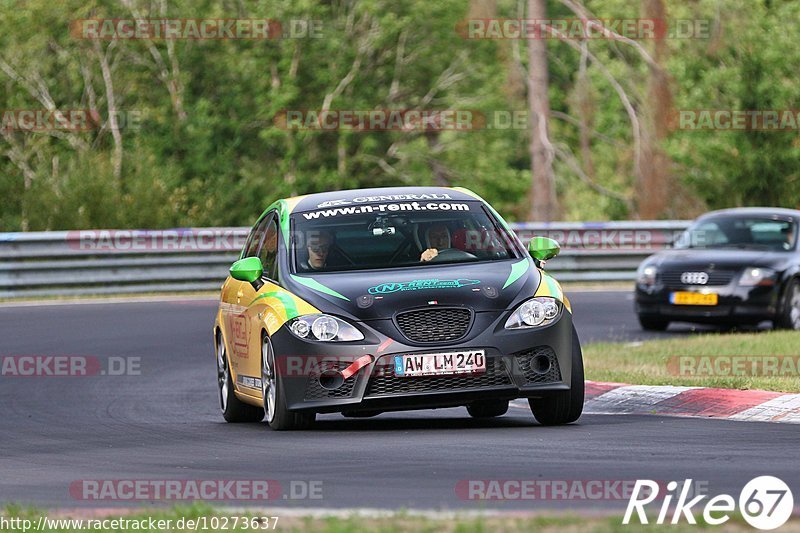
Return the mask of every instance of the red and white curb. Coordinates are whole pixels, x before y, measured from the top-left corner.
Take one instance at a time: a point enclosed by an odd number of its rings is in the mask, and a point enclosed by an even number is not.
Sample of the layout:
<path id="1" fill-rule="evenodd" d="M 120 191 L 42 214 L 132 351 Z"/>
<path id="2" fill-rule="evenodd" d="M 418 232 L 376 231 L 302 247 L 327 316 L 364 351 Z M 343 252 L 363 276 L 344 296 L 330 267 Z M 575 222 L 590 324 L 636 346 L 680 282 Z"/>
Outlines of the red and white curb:
<path id="1" fill-rule="evenodd" d="M 652 414 L 669 416 L 711 418 L 747 421 L 790 423 L 800 424 L 800 394 L 793 394 L 756 390 L 744 390 L 673 386 L 630 385 L 626 384 L 587 381 L 584 414 Z M 527 403 L 518 402 L 515 406 L 527 408 Z"/>

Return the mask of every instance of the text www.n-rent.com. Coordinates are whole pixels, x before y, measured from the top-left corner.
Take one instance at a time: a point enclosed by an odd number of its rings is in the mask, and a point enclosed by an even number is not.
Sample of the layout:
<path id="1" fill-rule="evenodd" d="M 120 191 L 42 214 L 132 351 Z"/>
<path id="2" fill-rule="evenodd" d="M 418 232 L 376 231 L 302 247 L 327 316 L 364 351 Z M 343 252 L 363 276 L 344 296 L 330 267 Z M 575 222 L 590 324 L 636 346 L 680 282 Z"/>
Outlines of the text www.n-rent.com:
<path id="1" fill-rule="evenodd" d="M 440 211 L 469 211 L 469 204 L 463 203 L 440 203 L 434 202 L 423 204 L 416 202 L 398 203 L 341 207 L 305 213 L 302 215 L 308 220 L 358 214 L 382 213 L 387 212 L 439 210 Z"/>

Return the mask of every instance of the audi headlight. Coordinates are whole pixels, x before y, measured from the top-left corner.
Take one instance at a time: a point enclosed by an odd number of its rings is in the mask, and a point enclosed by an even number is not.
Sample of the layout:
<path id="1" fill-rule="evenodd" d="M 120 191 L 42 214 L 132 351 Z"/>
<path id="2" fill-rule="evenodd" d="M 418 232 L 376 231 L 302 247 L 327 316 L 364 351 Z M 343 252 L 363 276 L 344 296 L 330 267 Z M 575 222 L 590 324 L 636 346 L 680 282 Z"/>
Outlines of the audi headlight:
<path id="1" fill-rule="evenodd" d="M 758 267 L 746 268 L 740 278 L 739 285 L 742 286 L 774 285 L 776 278 L 776 271 L 771 269 Z"/>
<path id="2" fill-rule="evenodd" d="M 364 340 L 364 336 L 357 328 L 341 319 L 327 314 L 310 314 L 297 317 L 290 322 L 289 329 L 296 337 L 307 340 L 311 340 L 331 342 L 352 341 Z"/>
<path id="3" fill-rule="evenodd" d="M 561 312 L 562 306 L 561 302 L 551 297 L 536 297 L 522 303 L 512 314 L 507 321 L 505 325 L 505 329 L 514 329 L 540 327 L 548 325 L 554 322 L 559 316 Z"/>
<path id="4" fill-rule="evenodd" d="M 657 268 L 652 265 L 641 265 L 637 271 L 637 283 L 643 285 L 650 286 L 655 285 L 656 281 L 657 272 Z"/>

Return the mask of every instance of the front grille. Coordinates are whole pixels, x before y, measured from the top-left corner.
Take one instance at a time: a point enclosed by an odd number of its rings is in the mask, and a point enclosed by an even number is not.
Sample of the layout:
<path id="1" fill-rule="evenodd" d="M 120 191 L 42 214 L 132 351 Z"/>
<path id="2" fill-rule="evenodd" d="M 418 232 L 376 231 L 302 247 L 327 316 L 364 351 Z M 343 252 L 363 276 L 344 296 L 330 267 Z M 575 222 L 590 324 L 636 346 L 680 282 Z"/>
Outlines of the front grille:
<path id="1" fill-rule="evenodd" d="M 478 374 L 467 374 L 444 376 L 395 377 L 393 370 L 393 356 L 386 356 L 379 361 L 381 371 L 377 371 L 368 384 L 366 396 L 381 396 L 397 394 L 420 393 L 447 391 L 455 392 L 460 390 L 509 385 L 512 383 L 502 359 L 488 357 L 486 363 L 486 372 Z"/>
<path id="2" fill-rule="evenodd" d="M 556 355 L 552 348 L 548 346 L 540 346 L 525 351 L 514 354 L 515 367 L 514 368 L 516 374 L 517 368 L 523 377 L 524 376 L 526 385 L 530 384 L 549 383 L 561 381 L 561 373 Z"/>
<path id="3" fill-rule="evenodd" d="M 352 396 L 356 380 L 358 373 L 344 381 L 340 388 L 333 390 L 329 390 L 322 387 L 319 382 L 319 376 L 324 372 L 328 370 L 342 370 L 349 366 L 350 362 L 340 361 L 324 361 L 316 368 L 309 373 L 309 377 L 304 399 L 307 401 L 321 400 L 333 398 L 348 398 Z"/>
<path id="4" fill-rule="evenodd" d="M 692 269 L 687 269 L 683 270 L 671 270 L 660 273 L 661 282 L 668 287 L 704 286 L 723 286 L 728 284 L 735 277 L 735 272 L 730 270 L 714 270 Z M 702 285 L 694 284 L 686 284 L 681 281 L 681 277 L 684 272 L 704 272 L 709 275 L 708 282 Z"/>
<path id="5" fill-rule="evenodd" d="M 405 337 L 414 342 L 428 343 L 453 341 L 464 337 L 468 332 L 473 315 L 469 309 L 461 308 L 439 308 L 437 309 L 426 309 L 401 312 L 396 317 L 396 322 L 399 329 Z"/>

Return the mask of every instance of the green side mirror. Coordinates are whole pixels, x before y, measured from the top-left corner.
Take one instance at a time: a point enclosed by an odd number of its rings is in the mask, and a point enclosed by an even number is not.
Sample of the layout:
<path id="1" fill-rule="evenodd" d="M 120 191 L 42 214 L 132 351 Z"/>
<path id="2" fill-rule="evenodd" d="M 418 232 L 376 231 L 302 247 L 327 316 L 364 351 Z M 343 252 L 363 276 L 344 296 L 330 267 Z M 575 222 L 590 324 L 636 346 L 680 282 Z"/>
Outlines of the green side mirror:
<path id="1" fill-rule="evenodd" d="M 263 267 L 259 257 L 248 257 L 234 262 L 229 271 L 232 278 L 242 281 L 253 283 L 260 279 L 263 273 Z"/>
<path id="2" fill-rule="evenodd" d="M 560 251 L 560 246 L 556 240 L 547 237 L 533 236 L 529 243 L 529 254 L 535 259 L 541 262 L 546 261 L 558 255 Z"/>

